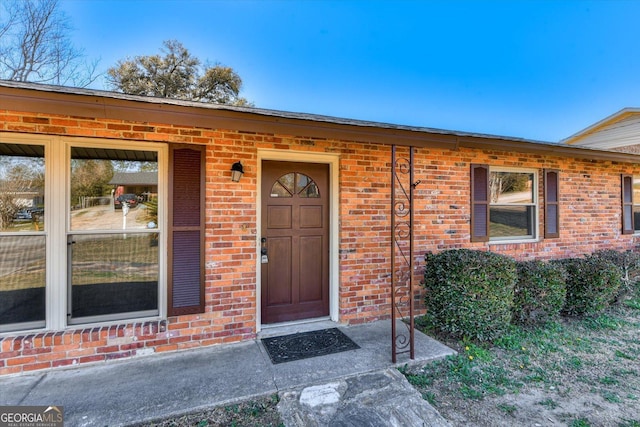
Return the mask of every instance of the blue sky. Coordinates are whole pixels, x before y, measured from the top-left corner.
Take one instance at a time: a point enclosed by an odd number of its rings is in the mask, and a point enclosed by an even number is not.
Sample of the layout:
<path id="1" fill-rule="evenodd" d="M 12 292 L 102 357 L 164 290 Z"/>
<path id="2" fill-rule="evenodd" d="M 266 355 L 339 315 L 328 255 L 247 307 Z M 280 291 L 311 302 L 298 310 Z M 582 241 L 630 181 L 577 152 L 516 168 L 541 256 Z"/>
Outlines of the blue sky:
<path id="1" fill-rule="evenodd" d="M 245 82 L 242 95 L 254 103 L 256 107 L 444 129 L 519 137 L 547 141 L 558 141 L 625 107 L 640 107 L 640 0 L 438 1 L 297 1 L 131 0 L 61 0 L 61 7 L 75 28 L 71 40 L 91 58 L 100 58 L 99 68 L 104 71 L 122 58 L 159 53 L 163 40 L 176 39 L 202 60 L 232 66 Z M 102 80 L 94 87 L 105 89 Z"/>

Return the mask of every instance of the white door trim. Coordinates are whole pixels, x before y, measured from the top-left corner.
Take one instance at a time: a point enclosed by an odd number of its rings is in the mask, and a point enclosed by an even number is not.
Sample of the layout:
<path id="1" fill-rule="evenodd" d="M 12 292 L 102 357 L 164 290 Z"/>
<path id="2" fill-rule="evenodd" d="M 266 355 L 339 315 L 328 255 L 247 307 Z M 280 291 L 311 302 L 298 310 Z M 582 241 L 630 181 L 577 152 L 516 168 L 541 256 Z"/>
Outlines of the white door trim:
<path id="1" fill-rule="evenodd" d="M 330 251 L 329 260 L 329 301 L 330 319 L 335 322 L 339 322 L 339 154 L 327 153 L 301 152 L 288 150 L 258 149 L 257 155 L 256 222 L 256 319 L 256 333 L 262 329 L 261 320 L 261 261 L 260 257 L 261 215 L 261 207 L 262 161 L 267 160 L 329 164 L 330 210 L 329 227 L 330 231 L 329 244 Z"/>

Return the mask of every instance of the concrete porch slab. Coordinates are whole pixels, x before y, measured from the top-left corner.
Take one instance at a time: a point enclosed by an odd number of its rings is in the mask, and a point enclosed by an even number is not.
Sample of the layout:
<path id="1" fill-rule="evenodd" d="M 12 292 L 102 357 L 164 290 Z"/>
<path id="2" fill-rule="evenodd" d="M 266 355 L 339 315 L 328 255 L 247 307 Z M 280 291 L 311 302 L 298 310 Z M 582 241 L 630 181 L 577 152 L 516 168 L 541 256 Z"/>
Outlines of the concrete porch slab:
<path id="1" fill-rule="evenodd" d="M 15 377 L 0 378 L 0 405 L 56 405 L 64 407 L 66 425 L 80 426 L 101 425 L 125 425 L 197 411 L 205 408 L 321 383 L 344 377 L 350 377 L 395 367 L 391 362 L 391 336 L 389 320 L 355 326 L 337 326 L 362 348 L 331 355 L 273 365 L 259 340 L 237 344 L 149 356 Z M 426 362 L 455 353 L 451 349 L 416 331 L 416 358 L 413 362 L 403 355 L 395 366 Z"/>

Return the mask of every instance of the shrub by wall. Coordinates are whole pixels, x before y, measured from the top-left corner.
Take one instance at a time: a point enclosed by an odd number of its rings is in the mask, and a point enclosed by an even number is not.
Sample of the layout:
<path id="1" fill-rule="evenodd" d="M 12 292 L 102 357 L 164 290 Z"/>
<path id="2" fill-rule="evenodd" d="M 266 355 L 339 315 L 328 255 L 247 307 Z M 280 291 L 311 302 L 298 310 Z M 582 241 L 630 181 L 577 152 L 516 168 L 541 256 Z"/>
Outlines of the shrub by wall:
<path id="1" fill-rule="evenodd" d="M 516 264 L 514 260 L 505 256 L 489 252 L 463 249 L 445 251 L 435 254 L 427 254 L 425 258 L 426 264 L 423 284 L 427 290 L 425 298 L 427 309 L 427 316 L 431 324 L 442 331 L 450 334 L 454 337 L 490 341 L 498 337 L 509 326 L 512 316 L 513 292 L 517 277 Z"/>
<path id="2" fill-rule="evenodd" d="M 621 283 L 622 271 L 610 261 L 600 256 L 593 255 L 583 258 L 574 258 L 557 261 L 567 270 L 567 290 L 565 306 L 562 311 L 564 315 L 575 316 L 594 315 L 606 309 L 617 296 Z"/>
<path id="3" fill-rule="evenodd" d="M 514 290 L 513 315 L 513 322 L 522 325 L 532 325 L 545 323 L 557 317 L 565 304 L 566 296 L 566 273 L 561 264 L 536 261 L 517 262 L 518 279 Z"/>
<path id="4" fill-rule="evenodd" d="M 602 250 L 594 253 L 593 256 L 606 260 L 616 265 L 621 270 L 621 285 L 612 303 L 615 304 L 620 304 L 626 297 L 632 293 L 639 283 L 640 277 L 640 253 L 633 251 Z"/>

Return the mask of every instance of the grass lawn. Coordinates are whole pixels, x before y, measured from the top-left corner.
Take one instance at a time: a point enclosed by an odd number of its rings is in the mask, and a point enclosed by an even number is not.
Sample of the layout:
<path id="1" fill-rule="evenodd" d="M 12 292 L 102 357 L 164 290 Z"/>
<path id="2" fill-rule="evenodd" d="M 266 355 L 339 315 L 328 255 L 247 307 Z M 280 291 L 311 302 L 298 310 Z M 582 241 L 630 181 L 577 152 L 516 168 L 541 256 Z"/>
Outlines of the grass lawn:
<path id="1" fill-rule="evenodd" d="M 418 328 L 457 349 L 459 354 L 420 368 L 401 369 L 412 385 L 446 418 L 455 426 L 500 426 L 539 425 L 640 427 L 640 291 L 621 306 L 611 309 L 597 317 L 586 319 L 562 319 L 534 329 L 527 329 L 514 326 L 492 346 L 463 341 L 453 341 L 438 335 L 423 320 L 418 322 Z"/>

